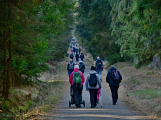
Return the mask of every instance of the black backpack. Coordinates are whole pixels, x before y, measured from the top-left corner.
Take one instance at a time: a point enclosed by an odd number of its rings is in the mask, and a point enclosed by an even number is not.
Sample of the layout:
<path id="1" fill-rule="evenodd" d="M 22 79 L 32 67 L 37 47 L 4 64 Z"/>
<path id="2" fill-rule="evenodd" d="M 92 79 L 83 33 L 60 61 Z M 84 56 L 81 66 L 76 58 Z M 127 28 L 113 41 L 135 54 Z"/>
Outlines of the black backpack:
<path id="1" fill-rule="evenodd" d="M 90 74 L 89 85 L 93 87 L 95 87 L 96 86 L 98 81 L 97 82 L 97 78 L 96 74 Z"/>
<path id="2" fill-rule="evenodd" d="M 102 60 L 97 60 L 96 63 L 96 67 L 98 68 L 102 68 Z"/>
<path id="3" fill-rule="evenodd" d="M 119 81 L 120 80 L 120 76 L 118 71 L 116 70 L 112 70 L 112 77 L 114 81 Z"/>
<path id="4" fill-rule="evenodd" d="M 79 69 L 82 70 L 84 69 L 84 64 L 83 63 L 79 63 Z"/>

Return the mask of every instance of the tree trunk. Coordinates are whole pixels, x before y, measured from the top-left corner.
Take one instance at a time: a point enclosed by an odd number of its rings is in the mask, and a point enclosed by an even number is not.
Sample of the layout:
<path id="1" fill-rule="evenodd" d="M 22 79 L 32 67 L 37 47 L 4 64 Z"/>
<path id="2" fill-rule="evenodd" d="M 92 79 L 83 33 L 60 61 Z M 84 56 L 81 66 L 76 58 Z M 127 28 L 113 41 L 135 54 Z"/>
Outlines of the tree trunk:
<path id="1" fill-rule="evenodd" d="M 3 86 L 3 94 L 2 95 L 5 99 L 6 95 L 5 97 L 6 85 L 6 75 L 7 63 L 7 59 L 6 52 L 7 48 L 6 41 L 7 37 L 6 39 L 6 0 L 4 0 L 4 73 Z"/>
<path id="2" fill-rule="evenodd" d="M 9 90 L 11 86 L 11 70 L 12 56 L 12 41 L 13 40 L 9 39 L 9 47 L 8 45 L 9 53 L 9 57 L 7 61 L 7 66 L 8 64 L 7 69 L 7 73 L 6 86 L 6 90 L 5 97 L 8 98 L 9 96 Z M 11 27 L 10 27 L 12 23 L 9 21 L 12 21 L 12 17 L 11 14 L 12 16 L 11 10 L 11 6 L 9 2 L 8 4 L 8 15 L 9 23 L 8 34 L 8 38 L 12 37 L 11 36 Z"/>

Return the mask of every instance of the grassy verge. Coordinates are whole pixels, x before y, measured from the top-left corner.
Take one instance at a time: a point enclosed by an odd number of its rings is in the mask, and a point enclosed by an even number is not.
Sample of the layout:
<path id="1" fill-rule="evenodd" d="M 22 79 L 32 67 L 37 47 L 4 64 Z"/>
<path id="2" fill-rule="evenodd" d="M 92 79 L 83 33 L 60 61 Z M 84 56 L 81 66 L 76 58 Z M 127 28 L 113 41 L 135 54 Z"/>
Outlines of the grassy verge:
<path id="1" fill-rule="evenodd" d="M 161 71 L 159 70 L 153 70 L 145 68 L 135 69 L 135 66 L 134 68 L 133 64 L 126 62 L 121 62 L 123 63 L 119 63 L 115 64 L 116 68 L 121 72 L 123 78 L 120 89 L 119 90 L 120 93 L 119 93 L 122 100 L 132 106 L 136 108 L 150 116 L 151 116 L 152 119 L 157 119 L 161 118 Z"/>
<path id="2" fill-rule="evenodd" d="M 8 100 L 4 100 L 3 98 L 0 98 L 0 119 L 5 120 L 10 120 L 16 119 L 14 120 L 27 119 L 41 119 L 41 117 L 47 113 L 57 102 L 60 98 L 63 92 L 64 82 L 64 81 L 67 77 L 66 68 L 66 63 L 61 63 L 57 70 L 53 73 L 51 74 L 55 74 L 54 81 L 53 79 L 53 75 L 51 78 L 47 77 L 45 77 L 49 79 L 47 80 L 41 81 L 37 81 L 33 83 L 32 83 L 28 86 L 22 85 L 24 86 L 13 87 L 15 88 L 10 89 L 10 96 Z M 51 76 L 50 73 L 49 76 Z"/>

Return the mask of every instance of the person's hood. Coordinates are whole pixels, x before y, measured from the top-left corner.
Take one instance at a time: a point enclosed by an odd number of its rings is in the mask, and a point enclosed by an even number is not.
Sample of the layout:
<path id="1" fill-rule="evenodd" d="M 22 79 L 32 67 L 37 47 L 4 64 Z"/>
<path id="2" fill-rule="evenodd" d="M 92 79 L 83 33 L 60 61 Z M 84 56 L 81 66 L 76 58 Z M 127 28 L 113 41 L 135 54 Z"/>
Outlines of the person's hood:
<path id="1" fill-rule="evenodd" d="M 116 70 L 116 67 L 112 65 L 110 66 L 110 70 Z"/>
<path id="2" fill-rule="evenodd" d="M 80 69 L 76 68 L 75 67 L 74 72 L 78 72 L 79 70 Z"/>
<path id="3" fill-rule="evenodd" d="M 82 59 L 81 61 L 80 59 L 79 63 L 83 63 Z"/>
<path id="4" fill-rule="evenodd" d="M 90 70 L 89 74 L 95 74 L 98 73 L 94 70 Z"/>

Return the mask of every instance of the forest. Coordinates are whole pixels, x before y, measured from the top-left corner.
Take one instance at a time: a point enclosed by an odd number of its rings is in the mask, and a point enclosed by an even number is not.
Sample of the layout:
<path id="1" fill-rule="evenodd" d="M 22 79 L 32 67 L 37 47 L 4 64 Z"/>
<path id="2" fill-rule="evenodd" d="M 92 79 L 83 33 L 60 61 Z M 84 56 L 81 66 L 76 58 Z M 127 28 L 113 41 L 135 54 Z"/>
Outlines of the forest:
<path id="1" fill-rule="evenodd" d="M 142 65 L 146 65 L 153 60 L 153 55 L 157 55 L 161 57 L 161 9 L 161 0 L 87 0 L 89 1 L 83 0 L 79 0 L 79 6 L 77 10 L 78 14 L 77 19 L 78 23 L 76 25 L 76 29 L 75 34 L 80 38 L 82 45 L 85 45 L 89 52 L 93 55 L 94 59 L 96 59 L 96 56 L 100 56 L 102 59 L 106 59 L 112 64 L 121 61 L 134 60 L 136 57 L 138 60 L 138 64 L 137 62 L 136 68 L 140 68 Z"/>
<path id="2" fill-rule="evenodd" d="M 92 56 L 95 60 L 98 55 L 104 60 L 108 61 L 110 65 L 118 62 L 129 61 L 134 62 L 136 58 L 138 61 L 135 67 L 139 68 L 142 66 L 150 64 L 153 60 L 153 58 L 156 54 L 161 59 L 161 0 L 1 0 L 0 9 L 1 12 L 0 17 L 0 75 L 0 101 L 4 101 L 10 99 L 10 91 L 12 87 L 17 87 L 23 85 L 27 85 L 38 80 L 40 73 L 47 71 L 50 67 L 45 63 L 50 63 L 54 64 L 63 60 L 68 55 L 67 51 L 72 37 L 72 30 L 81 46 L 91 53 Z M 0 113 L 2 108 L 0 107 Z"/>
<path id="3" fill-rule="evenodd" d="M 9 95 L 9 88 L 13 85 L 17 85 L 26 84 L 32 80 L 33 78 L 37 79 L 39 73 L 45 71 L 49 68 L 45 63 L 49 61 L 55 62 L 59 61 L 65 57 L 71 37 L 71 33 L 72 25 L 73 20 L 72 13 L 74 2 L 67 0 L 1 0 L 0 11 L 1 11 L 0 30 L 0 36 L 1 40 L 0 45 L 0 75 L 1 85 L 3 84 L 3 90 L 2 96 L 7 99 Z"/>

